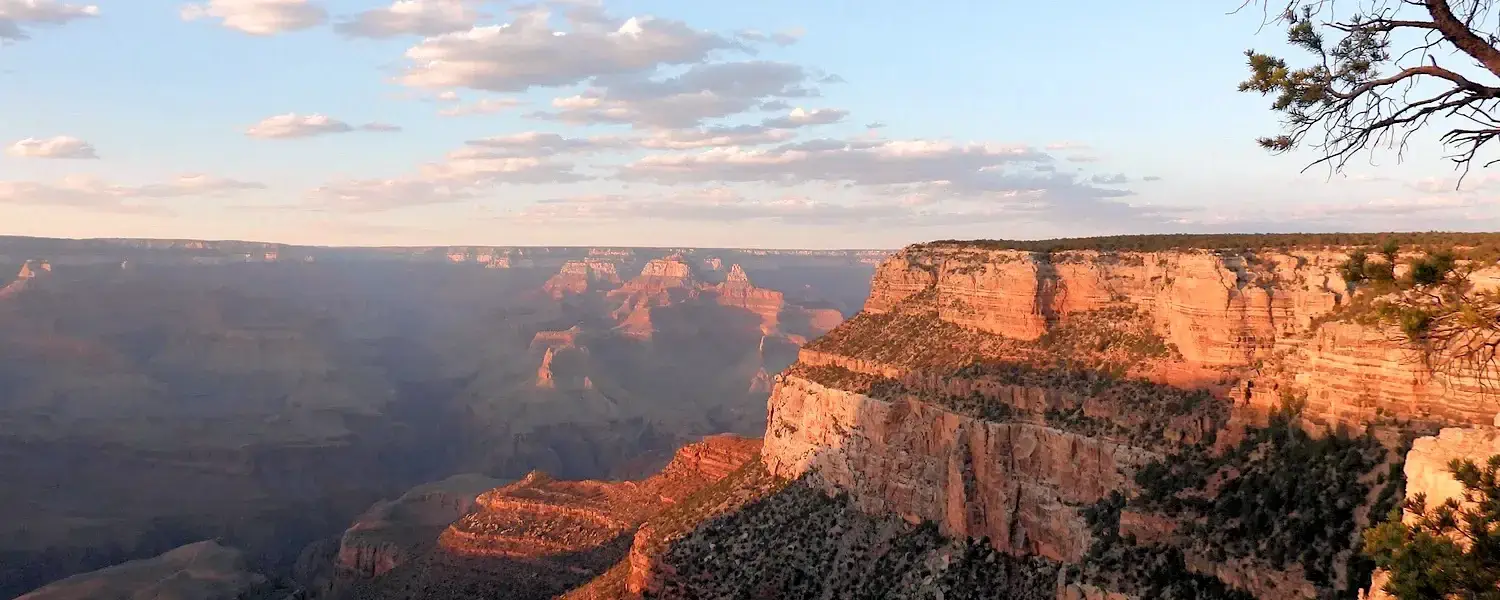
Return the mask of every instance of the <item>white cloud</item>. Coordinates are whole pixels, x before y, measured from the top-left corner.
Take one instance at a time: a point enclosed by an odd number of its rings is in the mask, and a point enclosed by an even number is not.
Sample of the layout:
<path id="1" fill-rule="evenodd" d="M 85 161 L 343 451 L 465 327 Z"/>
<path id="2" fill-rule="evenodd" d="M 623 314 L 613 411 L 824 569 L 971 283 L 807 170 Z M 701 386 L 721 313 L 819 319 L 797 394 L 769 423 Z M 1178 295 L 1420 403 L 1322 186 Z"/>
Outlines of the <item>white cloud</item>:
<path id="1" fill-rule="evenodd" d="M 702 62 L 713 50 L 742 47 L 741 43 L 713 33 L 696 30 L 679 21 L 640 16 L 623 20 L 608 16 L 595 6 L 571 6 L 564 16 L 570 27 L 565 31 L 552 29 L 550 11 L 536 7 L 517 12 L 511 24 L 479 27 L 427 38 L 405 52 L 410 64 L 398 79 L 407 86 L 431 88 L 470 88 L 494 91 L 517 92 L 536 86 L 549 87 L 576 84 L 594 77 L 651 71 L 659 66 Z"/>
<path id="2" fill-rule="evenodd" d="M 608 194 L 576 196 L 539 201 L 513 213 L 518 221 L 551 223 L 572 222 L 608 223 L 645 219 L 666 221 L 734 223 L 765 221 L 801 225 L 846 225 L 856 223 L 877 223 L 883 226 L 921 227 L 1024 220 L 1037 217 L 1036 203 L 1029 197 L 985 198 L 964 202 L 913 201 L 910 197 L 873 196 L 853 201 L 824 200 L 797 194 L 782 194 L 764 198 L 751 198 L 729 188 L 713 188 L 647 195 Z"/>
<path id="3" fill-rule="evenodd" d="M 439 110 L 438 115 L 446 117 L 455 117 L 499 113 L 524 104 L 521 100 L 510 98 L 484 98 L 470 104 L 455 106 Z M 454 94 L 451 99 L 440 95 L 438 100 L 450 102 L 458 101 L 458 96 Z"/>
<path id="4" fill-rule="evenodd" d="M 831 124 L 842 121 L 848 114 L 848 110 L 836 109 L 817 109 L 808 111 L 798 106 L 788 116 L 767 120 L 764 124 L 769 127 L 782 128 L 794 128 L 807 126 Z"/>
<path id="5" fill-rule="evenodd" d="M 414 174 L 394 178 L 333 181 L 311 191 L 310 196 L 321 204 L 343 210 L 378 211 L 417 205 L 460 201 L 474 198 L 496 186 L 571 183 L 589 178 L 576 172 L 572 164 L 550 159 L 559 154 L 585 152 L 604 141 L 576 140 L 550 134 L 522 134 L 515 136 L 470 141 L 468 146 L 448 153 L 441 161 L 421 165 Z"/>
<path id="6" fill-rule="evenodd" d="M 803 30 L 797 29 L 771 33 L 766 33 L 756 30 L 747 30 L 736 33 L 736 37 L 741 40 L 753 43 L 771 43 L 780 46 L 787 46 L 797 42 L 804 34 Z"/>
<path id="7" fill-rule="evenodd" d="M 786 142 L 795 137 L 795 133 L 789 130 L 769 128 L 762 125 L 741 125 L 688 129 L 672 129 L 655 131 L 649 136 L 642 138 L 639 143 L 642 147 L 654 149 L 684 150 L 715 147 L 727 147 L 748 146 Z"/>
<path id="8" fill-rule="evenodd" d="M 841 182 L 869 185 L 962 181 L 975 184 L 998 176 L 997 168 L 1007 165 L 1022 165 L 1051 162 L 1051 157 L 1029 147 L 986 144 L 958 144 L 926 140 L 894 141 L 821 139 L 791 144 L 765 150 L 749 150 L 737 148 L 715 149 L 693 154 L 669 154 L 648 156 L 626 166 L 621 173 L 624 177 L 665 182 L 731 181 L 784 183 Z"/>
<path id="9" fill-rule="evenodd" d="M 456 155 L 467 158 L 486 156 L 491 157 L 542 157 L 569 154 L 587 153 L 626 148 L 631 145 L 631 140 L 613 136 L 598 136 L 586 138 L 568 138 L 555 133 L 533 132 L 526 132 L 505 136 L 499 136 L 466 141 L 467 148 L 449 154 L 450 158 Z"/>
<path id="10" fill-rule="evenodd" d="M 143 212 L 160 211 L 161 207 L 150 204 L 140 204 L 142 200 L 164 199 L 186 197 L 217 197 L 250 190 L 266 189 L 262 184 L 201 174 L 186 174 L 169 181 L 135 186 L 112 184 L 90 176 L 72 176 L 50 183 L 23 181 L 0 181 L 0 203 L 66 207 L 115 212 Z"/>
<path id="11" fill-rule="evenodd" d="M 475 8 L 477 0 L 396 0 L 391 6 L 362 12 L 335 25 L 335 30 L 344 35 L 355 37 L 385 38 L 403 35 L 432 36 L 470 29 L 484 15 Z"/>
<path id="12" fill-rule="evenodd" d="M 0 42 L 29 40 L 28 26 L 59 26 L 75 20 L 96 17 L 101 13 L 96 5 L 72 4 L 55 0 L 0 0 Z"/>
<path id="13" fill-rule="evenodd" d="M 98 159 L 97 151 L 92 145 L 78 138 L 67 136 L 57 136 L 44 139 L 34 138 L 28 138 L 15 142 L 6 149 L 7 154 L 18 157 L 67 159 Z"/>
<path id="14" fill-rule="evenodd" d="M 738 222 L 754 220 L 789 221 L 801 224 L 821 224 L 899 218 L 903 218 L 911 212 L 897 204 L 870 202 L 855 204 L 817 201 L 803 196 L 787 195 L 771 199 L 752 199 L 726 188 L 710 188 L 702 190 L 681 191 L 663 195 L 635 196 L 614 194 L 591 195 L 545 200 L 533 204 L 516 213 L 516 217 L 524 221 L 556 222 L 567 221 L 618 221 L 642 219 L 699 222 Z"/>
<path id="15" fill-rule="evenodd" d="M 326 23 L 328 16 L 327 11 L 320 5 L 308 0 L 209 0 L 204 3 L 184 5 L 180 12 L 181 18 L 189 21 L 208 18 L 219 19 L 223 27 L 254 35 L 269 35 L 306 29 Z"/>
<path id="16" fill-rule="evenodd" d="M 796 136 L 794 129 L 805 127 L 840 122 L 849 112 L 841 109 L 819 109 L 808 111 L 797 107 L 787 116 L 767 119 L 756 125 L 747 124 L 743 125 L 703 127 L 688 129 L 657 129 L 648 136 L 640 139 L 640 145 L 645 148 L 658 149 L 683 150 L 704 148 L 749 146 L 788 142 Z"/>
<path id="17" fill-rule="evenodd" d="M 1128 190 L 1108 186 L 1123 183 L 1124 175 L 1105 175 L 1096 180 L 1088 176 L 1046 171 L 1055 159 L 1044 152 L 1025 146 L 916 140 L 853 140 L 815 139 L 766 149 L 716 148 L 695 153 L 673 153 L 648 156 L 624 165 L 616 175 L 622 179 L 670 185 L 698 183 L 759 183 L 786 186 L 816 184 L 859 189 L 884 197 L 901 197 L 908 206 L 943 202 L 983 202 L 988 208 L 1002 203 L 1009 213 L 1024 207 L 1033 212 L 1080 220 L 1099 220 L 1137 218 L 1155 213 L 1153 209 L 1133 207 L 1116 200 L 1133 194 Z"/>
<path id="18" fill-rule="evenodd" d="M 300 115 L 296 113 L 287 113 L 266 118 L 246 130 L 245 134 L 250 137 L 264 139 L 288 139 L 309 137 L 326 134 L 345 133 L 354 131 L 387 132 L 401 131 L 399 126 L 382 123 L 368 123 L 357 127 L 321 114 Z"/>
<path id="19" fill-rule="evenodd" d="M 684 128 L 697 126 L 707 119 L 722 118 L 752 110 L 784 110 L 786 99 L 816 96 L 818 92 L 808 84 L 813 74 L 799 65 L 766 61 L 748 61 L 694 65 L 676 76 L 660 79 L 643 76 L 623 76 L 599 79 L 600 85 L 575 96 L 558 98 L 553 101 L 554 112 L 538 112 L 529 116 L 577 124 L 619 124 L 656 128 Z M 843 111 L 824 110 L 819 118 L 827 118 Z"/>

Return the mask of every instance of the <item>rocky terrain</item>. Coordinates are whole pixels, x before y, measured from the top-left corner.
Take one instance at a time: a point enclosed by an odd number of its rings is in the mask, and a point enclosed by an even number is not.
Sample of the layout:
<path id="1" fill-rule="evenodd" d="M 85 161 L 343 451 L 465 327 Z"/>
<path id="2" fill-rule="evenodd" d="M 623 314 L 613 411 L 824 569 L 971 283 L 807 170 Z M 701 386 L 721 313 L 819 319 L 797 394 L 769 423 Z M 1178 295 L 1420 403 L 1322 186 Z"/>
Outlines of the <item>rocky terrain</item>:
<path id="1" fill-rule="evenodd" d="M 313 564 L 303 549 L 318 541 L 325 556 L 353 519 L 381 498 L 396 498 L 416 484 L 467 472 L 509 481 L 541 468 L 561 478 L 645 477 L 665 464 L 674 449 L 701 436 L 726 431 L 759 436 L 771 376 L 794 360 L 797 345 L 856 310 L 873 270 L 866 254 L 585 248 L 330 249 L 238 242 L 0 238 L 0 262 L 13 277 L 0 282 L 0 446 L 0 512 L 0 597 L 11 597 L 69 575 L 158 554 L 206 538 L 241 549 L 252 570 L 280 576 Z M 650 324 L 650 336 L 630 335 L 607 292 L 635 284 L 648 262 L 674 256 L 693 279 L 682 296 L 638 311 Z M 574 259 L 617 274 L 593 280 L 603 288 L 560 292 L 548 280 L 567 280 Z M 743 299 L 778 298 L 782 307 L 772 328 Z M 351 568 L 374 571 L 390 560 L 385 549 L 354 555 Z M 733 270 L 741 282 L 739 302 L 720 303 L 717 291 Z M 493 268 L 501 256 L 517 259 L 505 268 Z"/>
<path id="2" fill-rule="evenodd" d="M 413 553 L 404 553 L 380 571 L 347 576 L 319 597 L 351 599 L 441 598 L 549 598 L 586 583 L 617 566 L 626 571 L 643 556 L 638 546 L 647 529 L 641 527 L 660 513 L 677 509 L 699 492 L 712 487 L 755 460 L 761 442 L 755 439 L 720 434 L 682 447 L 655 475 L 636 481 L 560 480 L 537 470 L 516 482 L 478 494 L 474 509 L 426 539 L 437 541 Z M 352 544 L 364 547 L 346 534 L 339 552 L 341 566 Z"/>
<path id="3" fill-rule="evenodd" d="M 142 598 L 197 600 L 279 600 L 291 592 L 265 576 L 248 570 L 247 564 L 240 551 L 222 546 L 212 541 L 204 541 L 182 546 L 155 557 L 135 560 L 93 572 L 72 576 L 21 596 L 16 600 L 129 600 Z"/>
<path id="4" fill-rule="evenodd" d="M 834 326 L 838 304 L 788 286 L 763 289 L 778 276 L 726 257 L 670 252 L 597 266 L 622 254 L 570 255 L 519 299 L 509 333 L 517 347 L 455 382 L 454 406 L 464 407 L 451 450 L 459 467 L 518 480 L 475 495 L 470 511 L 446 501 L 399 552 L 326 540 L 303 551 L 297 573 L 336 573 L 344 555 L 354 557 L 340 584 L 302 590 L 338 598 L 492 597 L 621 600 L 629 598 L 1051 598 L 1072 600 L 1353 598 L 1372 584 L 1373 565 L 1355 551 L 1361 531 L 1412 492 L 1452 493 L 1440 462 L 1494 451 L 1495 403 L 1476 382 L 1429 372 L 1393 332 L 1367 319 L 1368 292 L 1339 273 L 1354 244 L 1378 244 L 1382 237 L 1207 239 L 1129 238 L 1040 242 L 939 242 L 908 247 L 877 267 L 862 311 Z M 666 450 L 717 428 L 764 438 L 713 437 L 670 456 Z M 708 400 L 654 386 L 669 380 L 712 391 Z M 447 254 L 450 262 L 477 262 L 481 249 Z M 449 352 L 441 363 L 455 369 L 465 357 Z M 745 408 L 758 398 L 766 413 Z"/>
<path id="5" fill-rule="evenodd" d="M 1407 444 L 1448 424 L 1487 428 L 1497 409 L 1472 385 L 1421 370 L 1394 335 L 1358 318 L 1358 292 L 1337 273 L 1348 251 L 1337 247 L 1146 251 L 1075 250 L 1021 251 L 984 243 L 938 243 L 907 248 L 879 267 L 865 311 L 801 350 L 798 362 L 775 378 L 761 463 L 730 501 L 701 512 L 656 555 L 648 574 L 615 586 L 608 577 L 574 592 L 578 598 L 829 597 L 983 597 L 982 589 L 1017 598 L 1348 598 L 1371 585 L 1370 565 L 1354 551 L 1359 531 L 1397 505 L 1406 479 L 1428 487 L 1420 467 L 1436 442 L 1419 440 L 1407 460 Z"/>

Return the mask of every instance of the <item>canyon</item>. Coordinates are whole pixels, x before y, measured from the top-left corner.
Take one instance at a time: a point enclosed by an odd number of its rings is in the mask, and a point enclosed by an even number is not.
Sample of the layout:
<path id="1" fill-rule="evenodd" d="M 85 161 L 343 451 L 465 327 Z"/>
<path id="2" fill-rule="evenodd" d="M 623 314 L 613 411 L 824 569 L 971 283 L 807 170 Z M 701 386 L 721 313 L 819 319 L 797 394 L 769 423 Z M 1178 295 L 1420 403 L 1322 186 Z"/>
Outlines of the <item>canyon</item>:
<path id="1" fill-rule="evenodd" d="M 314 248 L 244 242 L 0 238 L 0 285 L 0 474 L 7 482 L 0 506 L 10 517 L 0 527 L 0 597 L 11 597 L 73 574 L 155 556 L 207 538 L 241 551 L 250 571 L 280 578 L 298 570 L 323 573 L 310 590 L 335 579 L 337 569 L 320 568 L 355 519 L 385 524 L 371 505 L 384 498 L 447 524 L 467 507 L 462 493 L 420 511 L 399 498 L 414 486 L 460 474 L 507 481 L 541 468 L 560 478 L 643 478 L 658 469 L 684 444 L 720 432 L 760 435 L 769 376 L 794 360 L 797 345 L 859 309 L 879 253 L 630 248 Z M 682 293 L 625 311 L 646 329 L 633 330 L 614 315 L 623 303 L 609 291 L 657 286 L 645 267 L 660 259 L 692 276 Z M 371 544 L 354 553 L 352 570 L 373 575 L 405 557 L 392 544 Z M 576 261 L 615 273 L 598 288 L 559 292 L 548 280 L 567 280 Z M 361 528 L 356 539 L 425 537 L 427 525 L 402 522 Z M 733 271 L 741 300 L 721 303 L 718 291 Z"/>
<path id="2" fill-rule="evenodd" d="M 1342 278 L 1349 244 L 1258 245 L 1249 235 L 1214 247 L 1186 247 L 1140 239 L 1069 240 L 1044 251 L 1023 243 L 978 241 L 917 243 L 874 266 L 862 308 L 846 299 L 815 299 L 796 285 L 758 288 L 782 275 L 724 257 L 665 251 L 626 268 L 603 266 L 613 250 L 570 257 L 520 295 L 548 300 L 525 308 L 533 326 L 515 331 L 514 371 L 503 379 L 520 409 L 488 414 L 471 401 L 465 418 L 514 442 L 505 455 L 466 451 L 450 466 L 513 481 L 489 488 L 434 483 L 375 505 L 341 534 L 307 544 L 292 578 L 309 597 L 342 599 L 488 597 L 617 600 L 637 598 L 987 598 L 1117 600 L 1168 597 L 1250 599 L 1380 597 L 1373 565 L 1358 553 L 1359 533 L 1414 492 L 1451 496 L 1455 484 L 1442 470 L 1448 459 L 1497 453 L 1496 404 L 1479 381 L 1428 370 L 1397 332 L 1366 318 L 1369 291 Z M 527 450 L 521 442 L 537 431 L 619 440 L 650 450 L 608 465 L 599 457 L 613 448 Z M 725 402 L 663 394 L 653 403 L 620 401 L 632 380 L 684 376 Z M 697 422 L 676 421 L 638 406 L 697 410 Z M 610 416 L 598 431 L 578 423 L 578 412 Z M 441 255 L 448 262 L 482 262 L 472 250 Z M 423 515 L 416 525 L 392 524 L 397 513 Z M 485 361 L 473 382 L 494 376 L 495 361 Z M 519 416 L 534 426 L 525 432 L 508 423 Z M 1476 276 L 1492 279 L 1500 270 L 1486 265 Z"/>

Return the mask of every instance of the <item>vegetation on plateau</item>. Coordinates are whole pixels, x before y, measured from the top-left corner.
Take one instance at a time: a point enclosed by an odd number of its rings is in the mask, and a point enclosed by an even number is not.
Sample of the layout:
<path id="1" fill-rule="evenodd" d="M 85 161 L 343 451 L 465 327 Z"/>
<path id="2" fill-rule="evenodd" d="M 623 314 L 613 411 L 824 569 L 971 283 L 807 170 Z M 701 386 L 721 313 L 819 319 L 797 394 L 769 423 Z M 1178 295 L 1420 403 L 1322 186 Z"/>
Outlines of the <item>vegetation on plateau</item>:
<path id="1" fill-rule="evenodd" d="M 1331 591 L 1336 587 L 1340 558 L 1357 558 L 1350 552 L 1357 524 L 1356 510 L 1367 502 L 1375 484 L 1400 485 L 1385 474 L 1370 476 L 1386 459 L 1386 449 L 1371 435 L 1349 437 L 1330 431 L 1318 437 L 1307 434 L 1288 411 L 1274 416 L 1268 427 L 1248 429 L 1240 443 L 1217 454 L 1205 444 L 1186 446 L 1174 454 L 1144 466 L 1135 476 L 1141 492 L 1130 500 L 1129 507 L 1171 517 L 1181 525 L 1176 532 L 1191 542 L 1193 550 L 1215 563 L 1234 558 L 1252 558 L 1280 570 L 1299 564 L 1308 580 L 1320 589 Z M 1368 582 L 1368 566 L 1355 561 L 1341 566 L 1350 571 L 1346 586 Z"/>
<path id="2" fill-rule="evenodd" d="M 1027 240 L 941 240 L 910 246 L 913 250 L 945 248 L 978 248 L 992 250 L 1014 250 L 1045 253 L 1066 251 L 1153 252 L 1181 250 L 1247 250 L 1267 248 L 1281 249 L 1368 246 L 1393 241 L 1403 246 L 1500 247 L 1500 233 L 1432 232 L 1352 233 L 1275 233 L 1253 234 L 1151 234 Z"/>
<path id="3" fill-rule="evenodd" d="M 857 509 L 846 495 L 830 496 L 808 481 L 797 481 L 776 493 L 703 524 L 668 548 L 661 558 L 674 574 L 660 593 L 647 597 L 665 599 L 706 598 L 776 598 L 786 600 L 825 598 L 872 599 L 919 598 L 953 600 L 989 598 L 1048 599 L 1055 598 L 1059 566 L 1043 559 L 1012 557 L 995 550 L 988 539 L 949 540 L 931 523 L 909 524 L 894 516 L 870 516 Z"/>
<path id="4" fill-rule="evenodd" d="M 1500 298 L 1491 290 L 1477 289 L 1471 277 L 1476 270 L 1496 263 L 1493 253 L 1432 248 L 1419 256 L 1403 260 L 1395 242 L 1386 242 L 1376 255 L 1357 249 L 1340 269 L 1342 278 L 1360 293 L 1338 316 L 1371 325 L 1384 325 L 1400 331 L 1405 345 L 1417 351 L 1429 368 L 1441 373 L 1475 378 L 1486 387 L 1492 386 L 1500 372 L 1496 354 L 1500 351 Z"/>

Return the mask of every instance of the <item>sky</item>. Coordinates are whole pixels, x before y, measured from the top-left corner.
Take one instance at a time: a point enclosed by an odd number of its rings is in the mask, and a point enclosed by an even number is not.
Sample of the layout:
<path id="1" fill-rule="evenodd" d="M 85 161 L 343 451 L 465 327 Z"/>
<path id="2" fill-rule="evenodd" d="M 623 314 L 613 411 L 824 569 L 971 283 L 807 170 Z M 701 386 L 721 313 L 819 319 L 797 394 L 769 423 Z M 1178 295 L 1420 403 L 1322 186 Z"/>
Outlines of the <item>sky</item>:
<path id="1" fill-rule="evenodd" d="M 1462 189 L 1434 141 L 1420 139 L 1404 156 L 1382 151 L 1339 174 L 1303 168 L 1315 155 L 1268 155 L 1253 140 L 1279 131 L 1269 98 L 1237 92 L 1248 48 L 1283 52 L 1283 31 L 1260 27 L 1260 13 L 1233 13 L 1238 0 L 1024 2 L 967 0 L 765 0 L 737 3 L 696 0 L 560 0 L 535 3 L 465 0 L 0 0 L 0 233 L 37 236 L 241 239 L 328 245 L 605 245 L 887 249 L 931 239 L 1034 238 L 1186 231 L 1494 230 L 1500 227 L 1500 209 L 1488 174 L 1470 175 Z"/>

